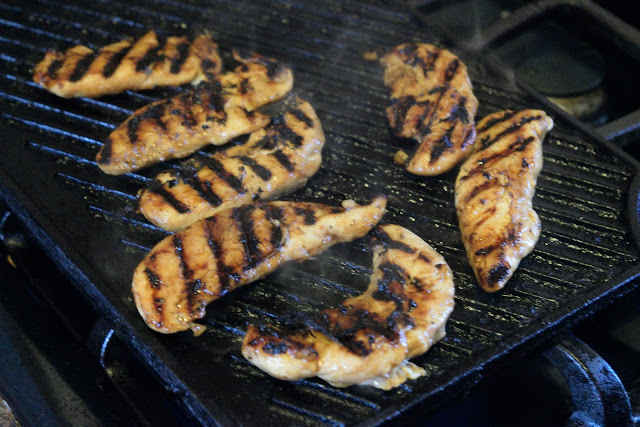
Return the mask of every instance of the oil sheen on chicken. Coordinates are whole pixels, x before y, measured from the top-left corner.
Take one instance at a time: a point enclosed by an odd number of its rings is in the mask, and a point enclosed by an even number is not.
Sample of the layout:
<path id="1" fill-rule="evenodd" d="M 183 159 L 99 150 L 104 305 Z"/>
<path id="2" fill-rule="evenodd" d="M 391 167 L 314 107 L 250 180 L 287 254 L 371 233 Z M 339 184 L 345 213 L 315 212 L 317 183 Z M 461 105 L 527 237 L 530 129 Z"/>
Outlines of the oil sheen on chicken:
<path id="1" fill-rule="evenodd" d="M 455 202 L 462 238 L 470 264 L 481 287 L 490 293 L 503 288 L 515 271 L 523 258 L 533 250 L 540 236 L 541 224 L 532 204 L 537 178 L 542 167 L 542 142 L 547 132 L 553 128 L 553 120 L 544 112 L 539 110 L 507 111 L 495 112 L 478 122 L 478 137 L 473 153 L 460 168 L 455 187 Z"/>
<path id="2" fill-rule="evenodd" d="M 475 118 L 478 102 L 474 95 L 466 67 L 460 59 L 450 52 L 429 44 L 419 43 L 408 43 L 397 46 L 381 59 L 385 69 L 384 82 L 392 91 L 391 95 L 392 103 L 387 109 L 388 122 L 395 133 L 399 137 L 415 139 L 419 144 L 413 153 L 409 154 L 402 150 L 397 152 L 394 159 L 397 164 L 402 165 L 413 174 L 429 176 L 441 174 L 451 169 L 468 155 L 475 139 Z"/>
<path id="3" fill-rule="evenodd" d="M 321 124 L 313 108 L 308 102 L 294 97 L 287 100 L 283 109 L 267 127 L 253 132 L 246 142 L 209 155 L 199 155 L 186 161 L 177 169 L 172 169 L 158 175 L 139 196 L 140 210 L 150 222 L 168 231 L 175 231 L 186 227 L 196 221 L 210 216 L 221 210 L 247 203 L 257 198 L 264 199 L 275 198 L 304 186 L 308 179 L 318 171 L 322 161 L 321 153 L 325 140 Z"/>
<path id="4" fill-rule="evenodd" d="M 162 240 L 146 256 L 135 270 L 132 283 L 132 291 L 138 311 L 149 327 L 159 332 L 170 333 L 199 328 L 194 321 L 204 316 L 206 305 L 238 287 L 257 280 L 289 261 L 303 261 L 338 243 L 362 237 L 378 223 L 385 212 L 387 198 L 379 196 L 366 205 L 358 205 L 352 201 L 344 201 L 342 208 L 313 203 L 276 201 L 270 202 L 258 202 L 224 210 Z"/>
<path id="5" fill-rule="evenodd" d="M 129 38 L 103 47 L 96 51 L 81 45 L 70 48 L 64 52 L 52 51 L 47 52 L 44 59 L 34 67 L 33 80 L 51 92 L 61 97 L 87 97 L 96 98 L 104 95 L 115 94 L 128 90 L 141 90 L 150 89 L 160 86 L 176 86 L 211 78 L 220 72 L 222 62 L 218 52 L 218 47 L 210 35 L 200 34 L 192 40 L 185 36 L 175 36 L 167 37 L 152 30 L 137 39 Z"/>
<path id="6" fill-rule="evenodd" d="M 234 52 L 234 56 L 241 64 L 233 71 L 216 76 L 213 80 L 200 83 L 195 89 L 176 96 L 149 104 L 136 111 L 115 130 L 111 133 L 107 141 L 101 148 L 96 158 L 98 165 L 104 172 L 116 175 L 136 170 L 165 160 L 184 157 L 207 145 L 221 145 L 238 136 L 250 133 L 269 124 L 270 117 L 254 110 L 259 107 L 285 97 L 293 87 L 293 75 L 291 70 L 283 64 L 256 54 Z"/>
<path id="7" fill-rule="evenodd" d="M 443 257 L 417 235 L 397 224 L 378 225 L 373 234 L 373 271 L 368 289 L 362 295 L 346 299 L 339 307 L 321 310 L 315 317 L 296 324 L 277 327 L 273 325 L 249 326 L 242 345 L 242 355 L 253 364 L 274 377 L 285 380 L 293 380 L 317 376 L 335 386 L 342 387 L 356 384 L 373 386 L 384 389 L 391 389 L 426 372 L 407 360 L 424 353 L 437 341 L 445 336 L 445 324 L 454 307 L 454 288 L 452 272 Z"/>

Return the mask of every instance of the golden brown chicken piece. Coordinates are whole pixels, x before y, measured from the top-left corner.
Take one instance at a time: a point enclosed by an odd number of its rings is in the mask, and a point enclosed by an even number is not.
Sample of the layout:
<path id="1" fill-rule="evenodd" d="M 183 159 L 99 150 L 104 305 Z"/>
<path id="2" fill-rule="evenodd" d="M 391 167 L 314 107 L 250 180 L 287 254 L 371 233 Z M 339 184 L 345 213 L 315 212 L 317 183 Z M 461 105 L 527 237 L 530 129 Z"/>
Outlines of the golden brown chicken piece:
<path id="1" fill-rule="evenodd" d="M 258 197 L 262 199 L 275 198 L 304 186 L 308 179 L 318 171 L 322 161 L 322 150 L 325 140 L 321 124 L 313 108 L 309 103 L 298 98 L 290 98 L 279 115 L 273 118 L 270 125 L 251 134 L 247 142 L 207 156 L 201 156 L 185 161 L 178 170 L 170 170 L 159 174 L 139 196 L 140 211 L 152 223 L 168 231 L 180 230 L 197 221 L 210 216 L 221 210 L 242 205 Z"/>
<path id="2" fill-rule="evenodd" d="M 184 157 L 209 144 L 221 145 L 238 136 L 252 132 L 269 124 L 269 116 L 253 110 L 259 107 L 284 97 L 291 90 L 293 83 L 293 72 L 282 63 L 255 54 L 243 56 L 236 52 L 234 57 L 242 63 L 233 71 L 215 77 L 212 81 L 202 82 L 193 90 L 168 99 L 157 101 L 139 109 L 114 131 L 95 157 L 99 167 L 105 172 L 111 174 L 122 174 L 165 160 Z"/>
<path id="3" fill-rule="evenodd" d="M 461 167 L 456 181 L 455 192 L 455 202 L 462 238 L 469 260 L 479 283 L 484 290 L 492 292 L 502 289 L 513 274 L 522 259 L 532 251 L 539 237 L 541 229 L 540 221 L 532 206 L 537 178 L 542 167 L 542 141 L 547 133 L 553 126 L 553 121 L 545 112 L 537 110 L 511 111 L 495 112 L 478 122 L 478 139 L 472 154 Z"/>
<path id="4" fill-rule="evenodd" d="M 386 197 L 379 196 L 367 205 L 360 206 L 351 201 L 343 201 L 343 207 L 335 207 L 312 203 L 276 201 L 250 204 L 222 211 L 164 239 L 151 250 L 135 270 L 132 285 L 134 300 L 139 312 L 149 327 L 161 333 L 172 333 L 197 327 L 194 321 L 204 316 L 206 305 L 238 287 L 257 280 L 289 261 L 304 261 L 335 244 L 362 237 L 378 223 L 385 211 Z"/>
<path id="5" fill-rule="evenodd" d="M 151 30 L 137 40 L 130 38 L 103 47 L 97 51 L 81 45 L 70 48 L 65 52 L 51 51 L 47 52 L 44 59 L 34 67 L 33 80 L 51 92 L 61 97 L 98 97 L 128 90 L 141 90 L 150 89 L 160 86 L 176 86 L 212 77 L 220 72 L 222 64 L 217 45 L 209 35 L 199 35 L 192 40 L 185 36 L 166 37 Z"/>
<path id="6" fill-rule="evenodd" d="M 387 109 L 387 116 L 391 127 L 397 136 L 414 139 L 420 144 L 414 153 L 409 154 L 401 150 L 396 153 L 395 162 L 403 166 L 413 174 L 431 176 L 443 173 L 451 169 L 468 155 L 475 138 L 475 127 L 474 123 L 478 102 L 474 95 L 466 66 L 452 52 L 428 44 L 410 43 L 397 46 L 381 59 L 385 69 L 384 80 L 386 85 L 392 89 L 392 104 Z"/>
<path id="7" fill-rule="evenodd" d="M 424 353 L 437 341 L 445 336 L 445 324 L 454 307 L 454 287 L 452 273 L 444 258 L 418 236 L 399 225 L 380 225 L 374 232 L 374 248 L 373 272 L 368 289 L 362 295 L 347 299 L 338 307 L 321 310 L 313 319 L 304 319 L 298 324 L 280 328 L 272 325 L 260 326 L 250 325 L 243 341 L 242 354 L 253 364 L 276 378 L 291 380 L 317 376 L 335 386 L 343 387 L 355 384 L 370 385 L 387 390 L 424 374 L 424 370 L 406 360 Z"/>

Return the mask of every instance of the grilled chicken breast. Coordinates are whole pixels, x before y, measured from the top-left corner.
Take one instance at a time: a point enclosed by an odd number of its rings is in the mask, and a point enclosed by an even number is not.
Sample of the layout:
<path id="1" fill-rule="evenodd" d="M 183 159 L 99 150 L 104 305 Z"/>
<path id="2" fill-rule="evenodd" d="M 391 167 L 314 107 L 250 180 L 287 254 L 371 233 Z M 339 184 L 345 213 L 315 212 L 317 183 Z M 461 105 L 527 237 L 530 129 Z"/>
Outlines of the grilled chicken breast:
<path id="1" fill-rule="evenodd" d="M 169 170 L 158 175 L 140 195 L 139 200 L 140 211 L 152 223 L 168 231 L 176 231 L 225 209 L 242 205 L 258 197 L 262 199 L 275 198 L 304 186 L 308 179 L 319 170 L 322 159 L 321 153 L 325 140 L 321 124 L 313 108 L 309 103 L 298 98 L 290 98 L 286 103 L 281 113 L 274 117 L 270 125 L 251 134 L 248 141 L 208 156 L 202 155 L 185 161 L 178 170 Z"/>
<path id="2" fill-rule="evenodd" d="M 386 197 L 379 196 L 367 205 L 360 206 L 351 201 L 344 202 L 342 208 L 310 203 L 275 201 L 250 204 L 224 210 L 164 239 L 155 246 L 135 269 L 132 285 L 134 300 L 139 312 L 149 327 L 161 333 L 172 333 L 196 327 L 194 321 L 204 316 L 206 305 L 238 287 L 259 279 L 289 261 L 303 261 L 338 243 L 362 237 L 378 223 L 385 211 Z"/>
<path id="3" fill-rule="evenodd" d="M 542 167 L 542 141 L 547 133 L 553 126 L 553 121 L 541 110 L 508 111 L 497 112 L 486 117 L 478 123 L 478 138 L 473 153 L 461 167 L 455 184 L 455 202 L 462 238 L 469 260 L 479 283 L 484 290 L 492 292 L 502 289 L 513 274 L 522 259 L 532 251 L 539 237 L 541 229 L 540 221 L 532 206 L 537 178 Z"/>
<path id="4" fill-rule="evenodd" d="M 221 145 L 238 136 L 252 132 L 269 124 L 269 117 L 253 110 L 261 106 L 282 98 L 292 89 L 293 75 L 290 69 L 277 61 L 257 55 L 242 55 L 236 52 L 234 57 L 242 63 L 233 71 L 217 76 L 212 80 L 200 83 L 194 90 L 163 100 L 152 103 L 138 110 L 109 135 L 108 140 L 101 148 L 96 158 L 99 167 L 105 172 L 111 174 L 123 174 L 168 159 L 185 157 L 208 144 Z"/>
<path id="5" fill-rule="evenodd" d="M 392 91 L 391 95 L 392 103 L 387 109 L 388 122 L 397 136 L 414 139 L 420 143 L 414 153 L 409 154 L 401 150 L 396 153 L 395 162 L 403 166 L 413 174 L 429 176 L 437 175 L 448 171 L 465 158 L 475 139 L 475 118 L 478 102 L 474 95 L 466 66 L 453 53 L 428 44 L 410 43 L 397 46 L 381 59 L 385 69 L 384 82 Z"/>
<path id="6" fill-rule="evenodd" d="M 34 67 L 33 80 L 51 92 L 61 97 L 97 97 L 129 90 L 138 90 L 151 89 L 158 86 L 176 86 L 211 77 L 219 73 L 222 64 L 217 45 L 209 35 L 200 35 L 191 40 L 185 36 L 166 37 L 152 30 L 138 39 L 127 39 L 103 47 L 97 51 L 81 45 L 72 47 L 65 52 L 51 51 L 47 52 L 44 59 Z"/>
<path id="7" fill-rule="evenodd" d="M 437 341 L 445 335 L 445 324 L 454 306 L 454 287 L 452 273 L 444 258 L 419 237 L 405 228 L 391 224 L 378 226 L 374 233 L 374 248 L 373 272 L 368 289 L 362 295 L 347 299 L 338 307 L 321 310 L 314 319 L 305 319 L 298 324 L 283 327 L 250 325 L 243 341 L 242 355 L 254 365 L 277 378 L 291 380 L 317 376 L 338 387 L 360 384 L 371 385 L 384 389 L 390 389 L 417 375 L 425 374 L 423 369 L 408 363 L 408 359 L 424 353 Z"/>

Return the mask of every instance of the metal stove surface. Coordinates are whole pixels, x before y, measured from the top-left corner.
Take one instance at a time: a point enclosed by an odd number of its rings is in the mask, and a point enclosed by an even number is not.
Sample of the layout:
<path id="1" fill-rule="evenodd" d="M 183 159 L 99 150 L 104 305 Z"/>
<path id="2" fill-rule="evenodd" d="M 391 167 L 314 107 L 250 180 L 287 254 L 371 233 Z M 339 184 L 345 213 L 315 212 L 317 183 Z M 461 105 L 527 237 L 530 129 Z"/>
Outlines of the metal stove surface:
<path id="1" fill-rule="evenodd" d="M 432 179 L 415 179 L 392 166 L 391 154 L 406 144 L 389 135 L 383 112 L 388 100 L 378 65 L 363 59 L 363 53 L 410 40 L 438 42 L 440 34 L 417 26 L 404 6 L 373 2 L 275 2 L 269 5 L 233 2 L 162 2 L 162 9 L 152 0 L 125 4 L 114 2 L 69 3 L 8 1 L 0 5 L 2 55 L 0 61 L 1 124 L 9 142 L 0 148 L 3 197 L 83 295 L 185 409 L 204 421 L 251 423 L 258 412 L 263 423 L 373 424 L 434 410 L 438 404 L 464 392 L 485 375 L 490 377 L 500 365 L 546 345 L 554 335 L 636 288 L 638 267 L 637 224 L 638 163 L 538 96 L 523 91 L 476 57 L 459 51 L 468 66 L 481 107 L 479 117 L 500 108 L 546 108 L 557 122 L 545 143 L 545 163 L 534 204 L 543 221 L 543 234 L 535 252 L 524 263 L 508 289 L 499 295 L 487 295 L 478 290 L 459 241 L 452 199 L 454 174 Z M 158 169 L 115 179 L 98 172 L 93 157 L 107 134 L 134 109 L 177 91 L 163 90 L 140 94 L 130 93 L 98 100 L 60 100 L 42 90 L 30 81 L 30 69 L 48 48 L 80 43 L 98 46 L 150 27 L 160 27 L 173 33 L 200 26 L 216 30 L 221 46 L 252 48 L 292 64 L 296 74 L 296 91 L 315 105 L 328 138 L 323 167 L 309 185 L 291 198 L 336 203 L 347 197 L 361 201 L 381 190 L 389 195 L 390 207 L 386 222 L 397 222 L 420 233 L 447 258 L 457 277 L 456 309 L 447 328 L 448 337 L 416 361 L 429 371 L 429 376 L 387 394 L 360 387 L 338 390 L 314 380 L 283 384 L 250 367 L 239 355 L 239 343 L 247 322 L 282 313 L 290 306 L 311 310 L 362 290 L 369 266 L 363 241 L 330 251 L 321 261 L 329 264 L 328 273 L 317 261 L 284 271 L 211 307 L 206 318 L 207 333 L 198 339 L 185 335 L 161 337 L 146 329 L 137 316 L 129 292 L 130 273 L 137 262 L 164 233 L 148 225 L 135 211 L 135 193 Z"/>

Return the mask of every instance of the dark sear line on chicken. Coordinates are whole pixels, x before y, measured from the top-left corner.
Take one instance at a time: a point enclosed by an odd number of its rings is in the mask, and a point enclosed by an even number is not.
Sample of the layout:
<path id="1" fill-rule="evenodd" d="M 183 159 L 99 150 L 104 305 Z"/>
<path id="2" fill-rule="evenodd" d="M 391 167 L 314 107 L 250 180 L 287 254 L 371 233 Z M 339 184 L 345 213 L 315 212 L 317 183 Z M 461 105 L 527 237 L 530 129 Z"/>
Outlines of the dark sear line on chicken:
<path id="1" fill-rule="evenodd" d="M 303 319 L 292 316 L 292 324 L 249 326 L 243 342 L 242 353 L 250 362 L 271 375 L 281 379 L 290 380 L 317 376 L 336 386 L 344 387 L 354 384 L 372 385 L 387 390 L 424 374 L 423 370 L 407 360 L 425 352 L 444 335 L 444 326 L 453 308 L 454 287 L 451 271 L 443 257 L 416 235 L 400 226 L 389 224 L 378 226 L 372 234 L 374 253 L 374 270 L 368 289 L 360 296 L 349 298 L 336 307 L 324 309 Z"/>
<path id="2" fill-rule="evenodd" d="M 463 241 L 470 264 L 481 287 L 487 291 L 492 292 L 502 289 L 515 272 L 522 259 L 534 249 L 541 232 L 541 223 L 532 205 L 537 178 L 542 167 L 542 141 L 547 133 L 553 126 L 553 120 L 540 110 L 524 110 L 520 111 L 503 111 L 494 113 L 481 120 L 478 125 L 478 139 L 475 150 L 460 168 L 455 184 L 455 203 Z"/>
<path id="3" fill-rule="evenodd" d="M 260 129 L 269 123 L 269 116 L 253 110 L 283 97 L 292 89 L 293 75 L 290 69 L 283 64 L 276 66 L 277 74 L 272 75 L 264 63 L 271 64 L 276 61 L 255 54 L 243 56 L 235 55 L 240 64 L 234 70 L 215 77 L 210 81 L 201 82 L 196 88 L 167 99 L 154 102 L 135 111 L 127 120 L 111 133 L 95 158 L 98 165 L 105 173 L 120 174 L 136 170 L 168 159 L 185 157 L 207 145 L 222 145 L 234 138 Z"/>
<path id="4" fill-rule="evenodd" d="M 198 220 L 214 214 L 219 210 L 243 204 L 257 198 L 273 198 L 301 187 L 319 169 L 321 162 L 321 152 L 325 140 L 319 120 L 310 104 L 296 97 L 291 97 L 285 103 L 280 113 L 273 117 L 270 125 L 251 134 L 246 142 L 209 155 L 200 153 L 172 169 L 158 175 L 140 195 L 140 210 L 149 221 L 169 231 L 181 229 Z"/>
<path id="5" fill-rule="evenodd" d="M 542 119 L 542 115 L 537 115 L 535 116 L 528 116 L 521 118 L 519 122 L 511 124 L 509 127 L 503 130 L 499 133 L 490 138 L 489 137 L 479 138 L 480 144 L 480 149 L 486 149 L 499 139 L 504 137 L 512 133 L 516 133 L 525 125 L 533 121 L 537 121 Z M 492 128 L 505 121 L 510 119 L 508 117 L 507 119 L 499 121 L 495 123 L 491 126 L 487 127 L 482 131 L 483 133 L 488 131 Z"/>
<path id="6" fill-rule="evenodd" d="M 167 57 L 160 53 L 165 46 L 167 42 L 167 37 L 161 33 L 157 35 L 157 42 L 156 46 L 150 47 L 138 61 L 136 65 L 136 71 L 140 72 L 145 70 L 153 64 L 163 60 Z"/>
<path id="7" fill-rule="evenodd" d="M 70 82 L 76 82 L 80 80 L 84 76 L 88 70 L 90 66 L 94 61 L 98 55 L 97 53 L 92 53 L 85 56 L 76 62 L 76 64 L 69 78 Z"/>
<path id="8" fill-rule="evenodd" d="M 335 244 L 364 236 L 383 216 L 387 199 L 379 196 L 368 205 L 357 205 L 352 201 L 339 208 L 320 204 L 297 202 L 262 202 L 226 209 L 164 239 L 153 248 L 135 270 L 132 285 L 132 290 L 137 308 L 149 327 L 162 333 L 173 333 L 195 327 L 193 321 L 204 316 L 205 305 L 239 286 L 250 283 L 271 272 L 285 262 L 306 260 Z"/>
<path id="9" fill-rule="evenodd" d="M 116 71 L 120 65 L 122 61 L 133 47 L 136 43 L 131 43 L 124 46 L 117 51 L 112 54 L 107 61 L 102 71 L 103 77 L 108 78 L 112 76 Z"/>
<path id="10" fill-rule="evenodd" d="M 176 36 L 168 37 L 152 30 L 137 39 L 129 38 L 103 47 L 95 51 L 85 46 L 75 46 L 64 52 L 50 51 L 45 54 L 45 58 L 34 67 L 33 80 L 56 95 L 63 97 L 96 97 L 119 93 L 125 90 L 140 90 L 151 89 L 158 86 L 176 86 L 195 81 L 211 78 L 219 73 L 222 65 L 217 49 L 217 45 L 209 35 L 200 34 L 193 39 Z"/>
<path id="11" fill-rule="evenodd" d="M 381 60 L 385 68 L 384 81 L 391 90 L 391 104 L 387 109 L 387 115 L 390 126 L 398 137 L 415 139 L 419 144 L 410 154 L 402 150 L 397 152 L 394 159 L 397 164 L 402 165 L 411 173 L 430 176 L 445 173 L 466 157 L 475 139 L 475 130 L 474 121 L 478 103 L 473 93 L 466 67 L 457 57 L 450 52 L 428 44 L 410 43 L 397 46 Z"/>

